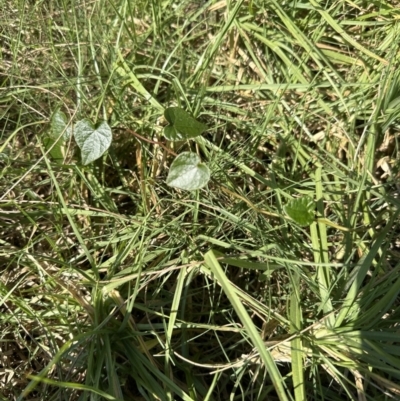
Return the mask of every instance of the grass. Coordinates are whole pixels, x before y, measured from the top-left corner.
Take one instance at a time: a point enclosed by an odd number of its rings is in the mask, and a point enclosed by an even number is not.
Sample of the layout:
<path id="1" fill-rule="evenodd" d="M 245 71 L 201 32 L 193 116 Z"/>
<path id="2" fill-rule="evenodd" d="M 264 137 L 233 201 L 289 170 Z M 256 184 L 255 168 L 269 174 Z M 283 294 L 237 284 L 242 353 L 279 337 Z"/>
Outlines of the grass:
<path id="1" fill-rule="evenodd" d="M 384 400 L 400 398 L 399 294 L 399 113 L 400 80 L 399 65 L 400 15 L 397 2 L 332 2 L 220 1 L 50 1 L 2 1 L 0 85 L 0 219 L 1 397 L 6 400 Z M 113 130 L 113 145 L 105 156 L 88 166 L 82 166 L 75 142 L 69 141 L 63 162 L 53 159 L 44 142 L 52 115 L 59 107 L 72 123 L 82 118 L 108 122 Z M 174 152 L 196 151 L 212 170 L 210 185 L 197 192 L 176 191 L 165 183 Z M 163 108 L 181 106 L 208 126 L 207 133 L 190 141 L 168 143 L 163 136 Z M 303 228 L 287 217 L 284 208 L 294 198 L 308 195 L 316 201 L 316 221 Z"/>

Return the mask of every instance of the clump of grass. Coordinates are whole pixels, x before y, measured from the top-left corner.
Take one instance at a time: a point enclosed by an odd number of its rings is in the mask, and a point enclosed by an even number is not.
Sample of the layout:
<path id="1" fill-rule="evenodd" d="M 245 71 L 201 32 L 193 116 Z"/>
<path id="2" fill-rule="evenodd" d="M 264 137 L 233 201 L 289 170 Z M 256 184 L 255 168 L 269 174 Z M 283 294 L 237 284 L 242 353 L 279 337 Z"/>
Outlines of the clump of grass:
<path id="1" fill-rule="evenodd" d="M 276 2 L 156 2 L 136 1 L 80 3 L 59 1 L 6 5 L 3 19 L 0 75 L 1 185 L 0 203 L 2 358 L 1 391 L 7 399 L 69 400 L 180 399 L 380 400 L 399 397 L 398 302 L 399 282 L 398 117 L 398 13 L 394 5 L 334 4 L 325 9 L 316 1 L 281 6 Z M 62 162 L 53 159 L 43 144 L 53 112 L 60 108 L 72 123 L 80 119 L 107 120 L 113 131 L 113 143 L 106 157 L 83 167 L 71 138 Z M 187 150 L 198 152 L 211 168 L 213 176 L 207 188 L 195 193 L 173 190 L 165 182 L 173 154 Z M 194 141 L 167 143 L 162 135 L 164 122 L 158 105 L 184 107 L 210 128 Z M 315 221 L 303 228 L 287 217 L 284 209 L 293 199 L 308 196 L 316 202 Z"/>

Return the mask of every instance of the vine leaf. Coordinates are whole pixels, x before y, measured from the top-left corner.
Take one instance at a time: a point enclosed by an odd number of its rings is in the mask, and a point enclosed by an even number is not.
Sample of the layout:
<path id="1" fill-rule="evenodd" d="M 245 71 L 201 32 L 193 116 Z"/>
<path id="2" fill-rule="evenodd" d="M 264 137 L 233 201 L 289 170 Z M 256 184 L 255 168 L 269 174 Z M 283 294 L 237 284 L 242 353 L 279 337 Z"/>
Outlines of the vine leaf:
<path id="1" fill-rule="evenodd" d="M 56 138 L 58 138 L 63 131 L 63 138 L 62 136 L 63 141 L 65 141 L 69 139 L 71 135 L 72 131 L 71 127 L 72 126 L 68 125 L 68 121 L 66 116 L 63 112 L 58 109 L 53 113 L 51 120 L 51 126 L 52 136 Z"/>
<path id="2" fill-rule="evenodd" d="M 199 189 L 207 185 L 210 178 L 210 170 L 203 162 L 202 164 L 198 155 L 190 152 L 183 152 L 175 158 L 171 165 L 169 173 L 166 181 L 169 186 L 190 191 Z"/>
<path id="3" fill-rule="evenodd" d="M 207 130 L 207 126 L 201 123 L 194 118 L 186 111 L 178 107 L 169 107 L 164 112 L 164 116 L 168 122 L 170 124 L 164 128 L 164 135 L 168 140 L 173 141 L 188 139 L 193 138 L 200 135 Z"/>
<path id="4" fill-rule="evenodd" d="M 76 123 L 73 131 L 76 142 L 81 150 L 82 163 L 86 165 L 101 157 L 107 150 L 110 147 L 112 139 L 112 131 L 108 124 L 104 120 L 96 129 L 89 120 L 83 119 Z"/>
<path id="5" fill-rule="evenodd" d="M 68 138 L 71 132 L 71 128 L 69 127 L 67 122 L 67 118 L 63 112 L 58 109 L 53 113 L 50 122 L 50 129 L 46 131 L 43 141 L 45 147 L 49 152 L 50 155 L 57 163 L 62 164 L 64 159 L 65 153 L 65 148 L 64 143 Z"/>

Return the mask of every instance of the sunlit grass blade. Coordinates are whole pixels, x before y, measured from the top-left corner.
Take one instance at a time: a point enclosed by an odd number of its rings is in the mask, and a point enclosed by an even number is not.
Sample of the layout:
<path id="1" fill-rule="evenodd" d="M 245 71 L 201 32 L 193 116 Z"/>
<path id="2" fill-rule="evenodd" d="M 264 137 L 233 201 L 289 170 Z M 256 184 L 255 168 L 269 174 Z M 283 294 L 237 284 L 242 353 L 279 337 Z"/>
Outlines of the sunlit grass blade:
<path id="1" fill-rule="evenodd" d="M 269 373 L 280 400 L 283 401 L 288 400 L 283 383 L 283 379 L 274 361 L 262 340 L 259 333 L 253 323 L 249 315 L 231 287 L 231 285 L 218 261 L 211 250 L 205 256 L 205 262 L 216 277 L 239 317 L 248 335 L 258 352 L 266 368 Z"/>
<path id="2" fill-rule="evenodd" d="M 302 341 L 301 337 L 297 336 L 291 341 L 291 360 L 293 379 L 293 384 L 295 399 L 297 401 L 305 400 L 305 387 L 303 351 Z M 290 300 L 290 309 L 291 333 L 295 335 L 302 329 L 302 311 L 300 301 L 300 291 L 298 291 L 300 280 L 299 274 L 295 273 L 292 279 L 292 284 L 293 288 Z"/>
<path id="3" fill-rule="evenodd" d="M 346 295 L 342 306 L 335 321 L 335 327 L 339 327 L 348 316 L 348 313 L 350 309 L 356 301 L 361 286 L 363 281 L 367 274 L 372 264 L 374 259 L 379 251 L 385 238 L 392 227 L 393 221 L 397 214 L 388 222 L 388 224 L 383 229 L 374 241 L 373 245 L 369 251 L 360 261 L 358 265 L 354 268 L 355 273 L 352 278 L 352 282 L 350 287 Z"/>
<path id="4" fill-rule="evenodd" d="M 40 383 L 50 384 L 54 386 L 68 389 L 72 389 L 84 391 L 91 393 L 96 394 L 102 397 L 106 400 L 115 401 L 123 401 L 123 398 L 117 398 L 97 388 L 78 383 L 64 382 L 54 380 L 46 378 L 40 378 L 33 376 L 29 378 Z"/>

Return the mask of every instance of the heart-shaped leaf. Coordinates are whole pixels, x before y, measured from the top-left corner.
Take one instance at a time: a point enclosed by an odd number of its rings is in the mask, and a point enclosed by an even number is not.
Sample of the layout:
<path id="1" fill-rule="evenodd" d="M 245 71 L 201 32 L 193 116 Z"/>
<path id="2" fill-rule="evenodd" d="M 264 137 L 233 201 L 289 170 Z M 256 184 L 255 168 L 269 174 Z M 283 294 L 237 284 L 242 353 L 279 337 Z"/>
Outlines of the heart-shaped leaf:
<path id="1" fill-rule="evenodd" d="M 284 208 L 287 215 L 291 218 L 298 224 L 302 226 L 306 226 L 311 224 L 314 221 L 315 217 L 314 218 L 315 203 L 313 199 L 307 196 L 302 197 L 294 199 L 289 202 Z"/>
<path id="2" fill-rule="evenodd" d="M 112 139 L 112 134 L 111 129 L 107 123 L 103 121 L 96 129 L 89 120 L 85 119 L 77 122 L 74 128 L 74 137 L 81 151 L 82 163 L 86 165 L 101 157 L 110 146 Z"/>
<path id="3" fill-rule="evenodd" d="M 197 154 L 189 152 L 183 152 L 175 158 L 172 164 L 166 181 L 169 186 L 186 190 L 195 190 L 204 187 L 208 182 L 210 178 L 210 172 L 208 167 L 203 163 L 201 161 Z"/>
<path id="4" fill-rule="evenodd" d="M 207 128 L 207 126 L 201 123 L 194 118 L 186 111 L 178 107 L 171 107 L 164 110 L 164 115 L 166 119 L 170 124 L 164 128 L 164 134 L 167 139 L 173 141 L 182 140 L 192 138 L 202 134 Z"/>

